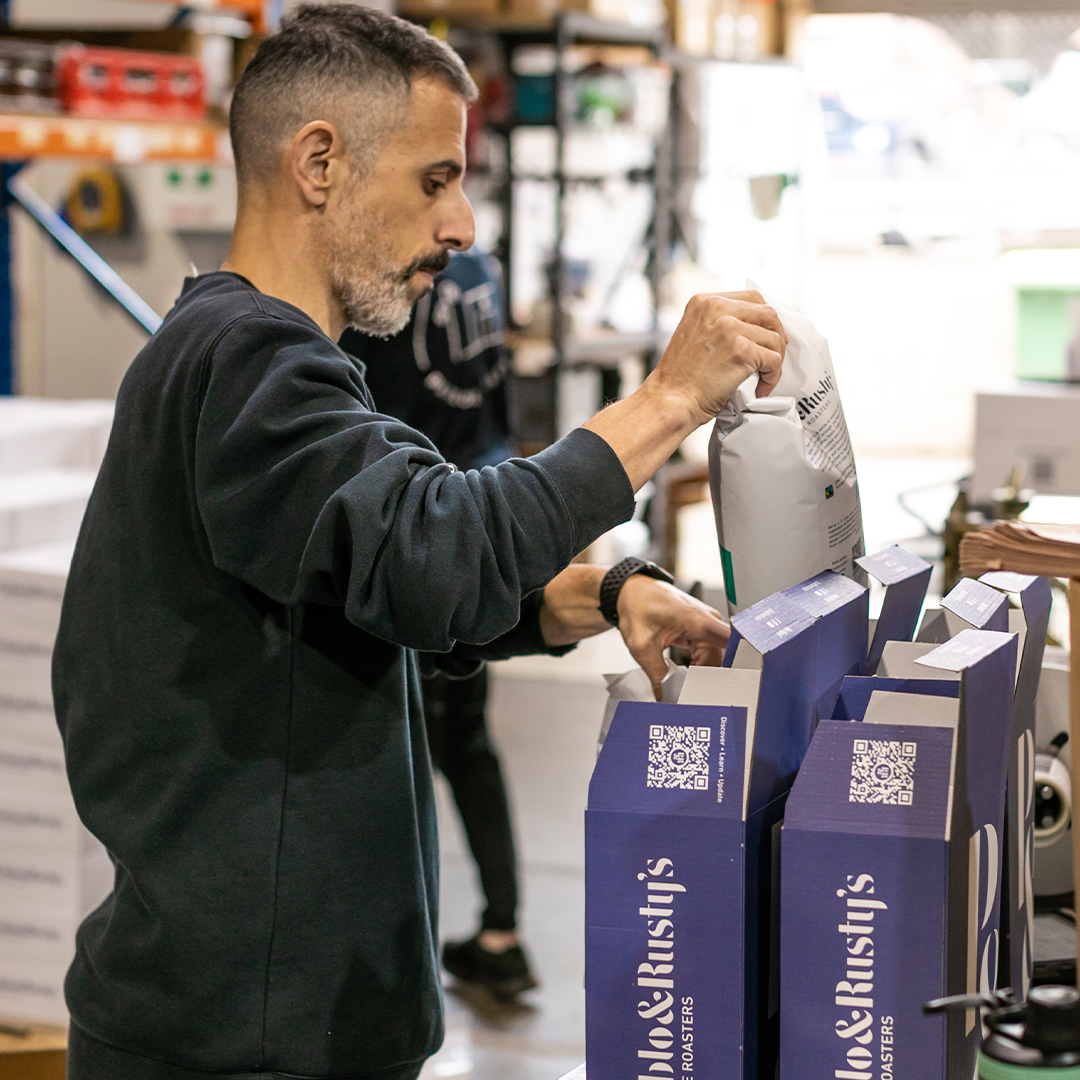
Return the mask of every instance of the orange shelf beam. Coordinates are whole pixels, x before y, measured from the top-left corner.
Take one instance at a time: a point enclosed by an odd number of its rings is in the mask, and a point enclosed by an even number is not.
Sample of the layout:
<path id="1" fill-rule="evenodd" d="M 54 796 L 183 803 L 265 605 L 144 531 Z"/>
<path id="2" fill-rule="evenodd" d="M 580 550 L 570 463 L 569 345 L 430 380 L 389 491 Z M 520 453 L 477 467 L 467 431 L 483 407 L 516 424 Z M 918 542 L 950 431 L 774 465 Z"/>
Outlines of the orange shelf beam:
<path id="1" fill-rule="evenodd" d="M 229 161 L 228 138 L 226 129 L 210 124 L 99 119 L 64 116 L 0 113 L 0 160 L 21 160 L 38 157 L 90 158 L 103 159 L 122 164 L 151 160 Z"/>
<path id="2" fill-rule="evenodd" d="M 257 32 L 265 32 L 268 24 L 267 16 L 268 0 L 202 0 L 202 2 L 191 3 L 184 5 L 197 10 L 210 10 L 227 11 L 242 15 L 250 19 L 253 23 Z M 152 0 L 152 2 L 164 2 L 176 7 L 182 6 L 182 0 Z"/>

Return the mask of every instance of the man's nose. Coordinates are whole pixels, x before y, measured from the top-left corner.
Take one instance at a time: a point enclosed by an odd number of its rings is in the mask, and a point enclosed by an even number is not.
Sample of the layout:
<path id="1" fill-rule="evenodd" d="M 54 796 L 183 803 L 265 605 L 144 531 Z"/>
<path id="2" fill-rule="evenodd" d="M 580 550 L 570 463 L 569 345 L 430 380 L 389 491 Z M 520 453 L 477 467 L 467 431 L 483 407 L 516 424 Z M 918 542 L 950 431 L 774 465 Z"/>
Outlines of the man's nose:
<path id="1" fill-rule="evenodd" d="M 464 251 L 472 247 L 475 239 L 475 223 L 471 205 L 463 190 L 459 187 L 453 200 L 448 202 L 436 238 L 439 243 L 455 250 Z"/>

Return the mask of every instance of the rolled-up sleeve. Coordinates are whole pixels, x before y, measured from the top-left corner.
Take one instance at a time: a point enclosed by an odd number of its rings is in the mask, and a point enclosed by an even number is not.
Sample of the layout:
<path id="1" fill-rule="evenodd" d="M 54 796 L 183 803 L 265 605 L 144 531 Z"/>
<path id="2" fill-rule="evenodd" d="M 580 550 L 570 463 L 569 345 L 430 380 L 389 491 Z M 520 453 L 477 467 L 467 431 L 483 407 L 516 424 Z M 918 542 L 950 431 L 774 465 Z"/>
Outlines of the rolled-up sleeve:
<path id="1" fill-rule="evenodd" d="M 356 363 L 316 330 L 263 314 L 235 322 L 216 344 L 207 361 L 196 446 L 196 496 L 215 565 L 278 602 L 338 604 L 353 624 L 383 639 L 421 650 L 447 651 L 457 642 L 484 644 L 507 633 L 518 624 L 522 598 L 547 584 L 586 545 L 633 514 L 633 492 L 621 463 L 605 441 L 581 428 L 534 457 L 462 474 L 445 462 L 426 438 L 392 418 L 373 412 Z"/>

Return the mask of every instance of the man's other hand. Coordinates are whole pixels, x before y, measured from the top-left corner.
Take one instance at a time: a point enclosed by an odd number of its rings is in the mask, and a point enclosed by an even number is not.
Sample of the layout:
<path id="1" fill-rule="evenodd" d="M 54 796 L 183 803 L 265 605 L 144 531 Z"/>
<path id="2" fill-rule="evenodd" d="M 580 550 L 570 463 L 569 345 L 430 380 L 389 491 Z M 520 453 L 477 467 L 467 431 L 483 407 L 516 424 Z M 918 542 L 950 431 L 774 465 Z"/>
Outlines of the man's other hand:
<path id="1" fill-rule="evenodd" d="M 731 630 L 715 610 L 669 584 L 635 573 L 623 585 L 617 601 L 619 628 L 631 654 L 648 675 L 659 701 L 661 682 L 668 672 L 663 651 L 671 645 L 690 650 L 693 665 L 719 666 Z M 545 587 L 540 614 L 541 631 L 549 648 L 568 645 L 611 628 L 599 611 L 599 589 L 608 567 L 573 563 Z"/>
<path id="2" fill-rule="evenodd" d="M 636 573 L 627 580 L 620 591 L 617 603 L 620 631 L 631 654 L 650 678 L 656 699 L 660 701 L 660 685 L 668 671 L 663 651 L 672 646 L 689 650 L 694 666 L 720 666 L 731 630 L 717 611 L 669 584 Z"/>

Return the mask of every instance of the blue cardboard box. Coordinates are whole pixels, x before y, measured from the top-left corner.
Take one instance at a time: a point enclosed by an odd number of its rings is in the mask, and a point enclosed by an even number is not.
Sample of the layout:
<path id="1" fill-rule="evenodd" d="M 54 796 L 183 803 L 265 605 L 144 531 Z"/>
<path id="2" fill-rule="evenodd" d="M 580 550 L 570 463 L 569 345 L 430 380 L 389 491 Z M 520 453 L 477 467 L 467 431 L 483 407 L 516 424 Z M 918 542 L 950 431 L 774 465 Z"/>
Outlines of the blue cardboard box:
<path id="1" fill-rule="evenodd" d="M 617 708 L 591 780 L 586 821 L 586 1009 L 589 1080 L 754 1080 L 775 1077 L 779 1035 L 779 974 L 778 835 L 786 796 L 820 716 L 830 716 L 844 676 L 866 670 L 867 589 L 837 574 L 825 573 L 737 614 L 726 668 L 690 668 L 678 704 L 622 702 Z"/>
<path id="2" fill-rule="evenodd" d="M 870 1080 L 905 1076 L 928 1080 L 967 1080 L 974 1075 L 981 1028 L 974 1010 L 959 1016 L 927 1018 L 920 1013 L 923 1002 L 942 995 L 993 989 L 997 978 L 1004 792 L 1011 724 L 1017 637 L 1003 632 L 966 630 L 918 660 L 920 668 L 958 673 L 960 681 L 846 678 L 837 700 L 837 720 L 821 723 L 788 799 L 784 826 L 781 896 L 781 1080 Z"/>
<path id="3" fill-rule="evenodd" d="M 872 637 L 869 644 L 868 673 L 876 675 L 887 641 L 911 641 L 916 631 L 932 569 L 931 565 L 915 555 L 898 546 L 894 545 L 879 552 L 856 559 L 857 564 L 886 588 L 879 617 L 871 622 Z"/>
<path id="4" fill-rule="evenodd" d="M 1026 997 L 1033 969 L 1034 903 L 1033 880 L 1034 866 L 1034 794 L 1035 710 L 1047 634 L 1052 596 L 1049 579 L 1007 572 L 984 573 L 978 581 L 1003 593 L 1016 595 L 1021 607 L 1009 611 L 1009 629 L 1019 635 L 1019 665 L 1015 685 L 1009 757 L 1002 904 L 1002 949 L 999 966 L 999 985 L 1014 987 L 1021 997 Z"/>
<path id="5" fill-rule="evenodd" d="M 747 826 L 742 818 L 746 709 L 622 701 L 617 708 L 590 784 L 586 826 L 586 970 L 587 1064 L 590 1080 L 641 1076 L 651 1080 L 741 1076 L 742 1041 L 737 1033 L 744 989 L 735 974 L 743 932 L 741 915 L 748 874 L 753 897 L 755 837 L 765 816 L 759 812 Z"/>
<path id="6" fill-rule="evenodd" d="M 963 579 L 943 601 L 941 610 L 929 612 L 919 632 L 920 642 L 942 642 L 966 627 L 1005 630 L 1018 634 L 1019 645 L 1009 757 L 1006 823 L 1003 839 L 1001 953 L 999 965 L 999 985 L 1014 987 L 1021 996 L 1027 996 L 1033 965 L 1034 899 L 1032 882 L 1034 863 L 1034 757 L 1035 707 L 1051 605 L 1051 591 L 1048 579 L 1007 572 L 990 572 L 977 580 Z M 879 671 L 892 675 L 910 675 L 919 650 L 888 645 Z M 1021 606 L 1010 609 L 1008 599 L 1013 594 Z"/>

